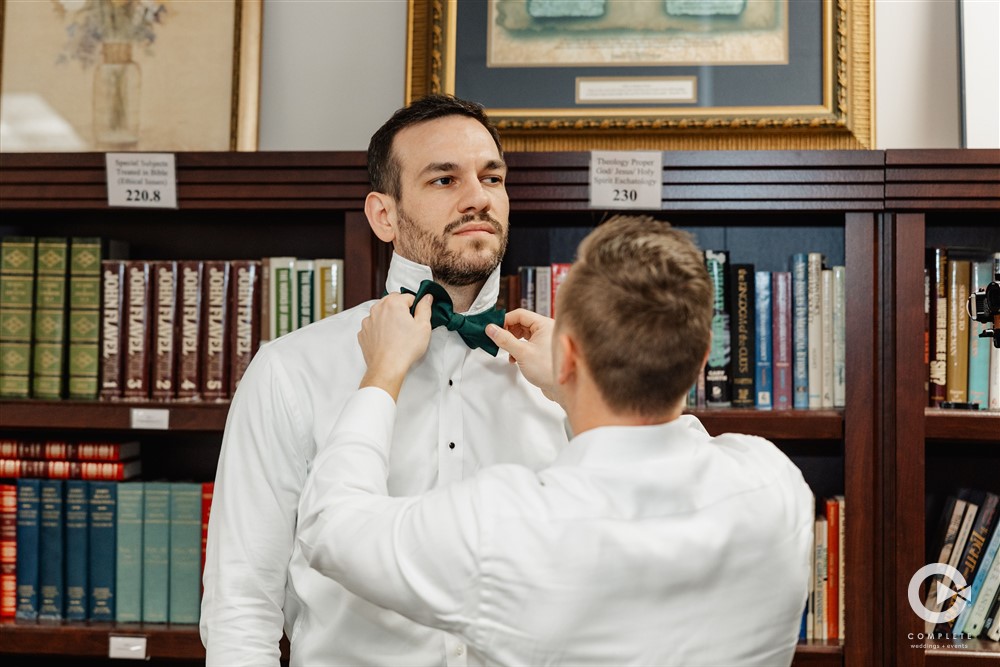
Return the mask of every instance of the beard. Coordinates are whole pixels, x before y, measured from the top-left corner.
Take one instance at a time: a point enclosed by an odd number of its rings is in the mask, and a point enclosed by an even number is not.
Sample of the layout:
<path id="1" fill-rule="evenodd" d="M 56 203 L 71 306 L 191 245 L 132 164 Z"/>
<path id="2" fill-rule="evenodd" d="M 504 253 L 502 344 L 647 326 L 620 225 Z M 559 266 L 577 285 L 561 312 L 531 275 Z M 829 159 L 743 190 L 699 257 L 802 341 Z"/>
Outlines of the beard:
<path id="1" fill-rule="evenodd" d="M 434 235 L 412 219 L 400 207 L 398 211 L 398 250 L 403 257 L 430 267 L 435 280 L 441 283 L 454 286 L 466 286 L 486 281 L 499 265 L 506 251 L 508 240 L 508 229 L 485 211 L 475 215 L 466 215 L 448 224 L 440 235 Z M 487 240 L 478 238 L 469 243 L 464 253 L 448 249 L 448 237 L 461 226 L 475 221 L 489 223 L 494 229 L 499 243 L 495 250 L 484 253 L 488 248 Z"/>

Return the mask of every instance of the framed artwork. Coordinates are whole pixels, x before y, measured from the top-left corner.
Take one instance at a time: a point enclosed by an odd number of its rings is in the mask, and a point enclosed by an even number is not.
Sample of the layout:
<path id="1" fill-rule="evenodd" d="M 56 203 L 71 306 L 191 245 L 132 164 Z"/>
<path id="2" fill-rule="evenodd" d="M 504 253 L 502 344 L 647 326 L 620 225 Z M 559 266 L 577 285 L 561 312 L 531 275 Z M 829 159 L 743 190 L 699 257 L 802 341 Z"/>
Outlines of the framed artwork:
<path id="1" fill-rule="evenodd" d="M 655 149 L 673 148 L 788 149 L 873 148 L 872 0 L 507 0 L 410 0 L 406 101 L 431 93 L 447 93 L 482 103 L 500 128 L 508 148 L 516 150 Z"/>
<path id="2" fill-rule="evenodd" d="M 182 2 L 175 0 L 0 0 L 0 150 L 7 152 L 116 151 L 206 151 L 257 150 L 262 0 L 214 0 L 210 2 Z"/>

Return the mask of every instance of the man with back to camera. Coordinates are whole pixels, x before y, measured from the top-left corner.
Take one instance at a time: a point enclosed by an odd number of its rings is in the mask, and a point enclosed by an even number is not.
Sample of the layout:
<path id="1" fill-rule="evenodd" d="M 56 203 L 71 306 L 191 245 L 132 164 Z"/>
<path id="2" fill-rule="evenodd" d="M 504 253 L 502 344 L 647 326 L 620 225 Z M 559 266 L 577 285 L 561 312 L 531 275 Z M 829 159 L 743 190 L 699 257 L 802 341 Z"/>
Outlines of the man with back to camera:
<path id="1" fill-rule="evenodd" d="M 490 337 L 516 360 L 526 376 L 564 407 L 574 436 L 550 467 L 539 472 L 516 464 L 489 467 L 470 478 L 417 496 L 397 499 L 385 495 L 390 445 L 398 420 L 397 395 L 405 394 L 430 336 L 431 299 L 391 293 L 372 308 L 358 335 L 368 370 L 317 456 L 301 497 L 299 542 L 310 565 L 371 602 L 465 639 L 472 659 L 506 665 L 788 665 L 792 660 L 807 593 L 813 532 L 813 497 L 799 470 L 773 444 L 759 437 L 734 434 L 710 437 L 695 416 L 681 416 L 688 391 L 705 363 L 711 338 L 712 288 L 701 253 L 686 234 L 661 223 L 619 218 L 596 228 L 580 246 L 579 255 L 557 295 L 556 322 L 521 309 L 507 315 L 508 332 L 489 326 Z"/>
<path id="2" fill-rule="evenodd" d="M 299 495 L 317 451 L 366 370 L 356 335 L 373 301 L 288 334 L 261 347 L 245 374 L 232 401 L 218 466 L 208 537 L 201 624 L 208 665 L 278 664 L 282 629 L 290 636 L 290 665 L 466 665 L 466 650 L 461 640 L 364 601 L 308 567 L 295 540 Z M 444 96 L 430 96 L 396 112 L 372 137 L 367 156 L 372 189 L 365 202 L 365 211 L 376 237 L 395 246 L 386 284 L 388 291 L 414 290 L 433 277 L 444 288 L 434 298 L 450 297 L 456 313 L 491 315 L 499 293 L 499 265 L 507 244 L 509 203 L 505 187 L 506 169 L 498 134 L 479 105 Z M 506 361 L 476 347 L 475 331 L 440 329 L 432 333 L 426 355 L 412 369 L 406 389 L 399 396 L 394 452 L 386 483 L 390 495 L 412 495 L 465 478 L 484 466 L 511 461 L 537 469 L 549 464 L 566 440 L 563 412 Z"/>

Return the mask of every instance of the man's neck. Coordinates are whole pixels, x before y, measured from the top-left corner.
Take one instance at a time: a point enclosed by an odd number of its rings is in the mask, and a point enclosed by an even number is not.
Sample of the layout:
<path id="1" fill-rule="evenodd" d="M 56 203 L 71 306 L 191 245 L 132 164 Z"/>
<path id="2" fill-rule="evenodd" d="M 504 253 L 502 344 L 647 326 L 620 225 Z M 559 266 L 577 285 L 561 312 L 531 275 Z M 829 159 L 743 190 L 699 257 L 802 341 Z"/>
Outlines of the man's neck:
<path id="1" fill-rule="evenodd" d="M 441 283 L 452 299 L 454 313 L 465 313 L 470 309 L 486 282 L 484 281 L 465 286 L 456 286 L 444 283 Z"/>

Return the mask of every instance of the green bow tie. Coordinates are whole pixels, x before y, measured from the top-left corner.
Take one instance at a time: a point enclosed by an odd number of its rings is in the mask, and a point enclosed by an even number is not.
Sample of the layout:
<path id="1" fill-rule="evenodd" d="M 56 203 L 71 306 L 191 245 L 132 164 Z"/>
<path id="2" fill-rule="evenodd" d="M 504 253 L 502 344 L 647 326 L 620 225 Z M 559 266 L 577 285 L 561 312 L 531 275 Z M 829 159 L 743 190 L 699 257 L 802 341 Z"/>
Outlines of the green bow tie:
<path id="1" fill-rule="evenodd" d="M 448 330 L 457 332 L 470 349 L 480 348 L 495 357 L 500 349 L 485 333 L 486 326 L 491 323 L 503 327 L 505 312 L 498 308 L 491 309 L 479 314 L 466 316 L 454 312 L 452 300 L 443 286 L 430 280 L 423 280 L 416 292 L 403 287 L 400 292 L 415 295 L 414 305 L 411 309 L 411 315 L 420 300 L 429 293 L 433 296 L 431 319 L 432 329 L 444 325 Z"/>

